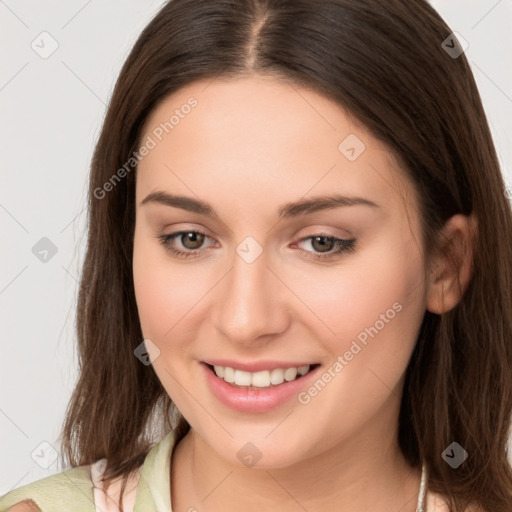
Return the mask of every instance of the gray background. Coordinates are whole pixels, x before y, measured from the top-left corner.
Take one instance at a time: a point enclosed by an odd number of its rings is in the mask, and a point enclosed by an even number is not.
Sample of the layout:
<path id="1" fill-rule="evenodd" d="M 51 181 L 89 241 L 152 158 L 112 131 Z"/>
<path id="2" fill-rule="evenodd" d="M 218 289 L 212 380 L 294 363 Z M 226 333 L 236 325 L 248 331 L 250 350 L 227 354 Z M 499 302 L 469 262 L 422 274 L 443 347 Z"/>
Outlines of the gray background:
<path id="1" fill-rule="evenodd" d="M 56 1 L 0 0 L 0 46 L 3 50 L 1 58 L 0 91 L 1 186 L 0 191 L 1 250 L 0 297 L 1 325 L 0 394 L 0 495 L 14 488 L 63 470 L 56 458 L 59 447 L 58 438 L 65 410 L 77 373 L 74 345 L 74 316 L 79 269 L 82 261 L 86 227 L 85 196 L 88 167 L 114 81 L 138 34 L 163 3 L 159 1 L 84 0 Z M 512 184 L 512 68 L 510 61 L 512 46 L 512 0 L 440 0 L 432 2 L 453 29 L 469 43 L 466 53 L 472 66 L 490 122 L 506 179 Z M 45 55 L 57 44 L 58 48 L 49 56 Z"/>

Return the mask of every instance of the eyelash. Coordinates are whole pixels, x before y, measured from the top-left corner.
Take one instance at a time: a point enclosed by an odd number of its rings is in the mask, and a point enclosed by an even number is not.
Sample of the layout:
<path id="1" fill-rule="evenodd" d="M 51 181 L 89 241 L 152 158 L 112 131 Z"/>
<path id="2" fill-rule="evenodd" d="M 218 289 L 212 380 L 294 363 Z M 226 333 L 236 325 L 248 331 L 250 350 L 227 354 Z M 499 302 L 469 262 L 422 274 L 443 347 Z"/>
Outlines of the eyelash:
<path id="1" fill-rule="evenodd" d="M 355 239 L 342 239 L 322 233 L 320 233 L 299 239 L 300 242 L 318 237 L 323 237 L 334 241 L 334 246 L 336 249 L 327 253 L 312 253 L 309 251 L 301 250 L 301 252 L 306 253 L 308 258 L 323 261 L 343 256 L 341 255 L 354 251 L 355 247 Z M 181 235 L 191 233 L 202 235 L 209 239 L 210 237 L 204 233 L 196 230 L 187 230 L 173 233 L 166 235 L 161 235 L 157 236 L 161 244 L 168 250 L 175 255 L 183 258 L 196 257 L 197 253 L 202 249 L 190 250 L 184 251 L 173 246 L 173 241 Z"/>

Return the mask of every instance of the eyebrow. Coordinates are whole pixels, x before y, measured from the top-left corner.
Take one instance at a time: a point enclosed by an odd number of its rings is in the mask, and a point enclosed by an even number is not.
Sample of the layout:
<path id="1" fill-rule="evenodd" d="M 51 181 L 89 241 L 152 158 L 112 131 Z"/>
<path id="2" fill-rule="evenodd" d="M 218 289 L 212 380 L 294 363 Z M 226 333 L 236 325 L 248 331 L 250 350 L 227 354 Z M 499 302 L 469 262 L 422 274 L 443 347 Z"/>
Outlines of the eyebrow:
<path id="1" fill-rule="evenodd" d="M 329 195 L 327 196 L 319 196 L 307 199 L 301 199 L 297 201 L 284 204 L 278 210 L 278 215 L 280 219 L 291 218 L 320 211 L 334 208 L 360 205 L 367 206 L 374 208 L 379 208 L 381 206 L 370 200 L 355 196 Z M 212 217 L 219 218 L 218 214 L 215 211 L 207 202 L 189 197 L 177 195 L 173 195 L 162 191 L 155 191 L 146 196 L 140 203 L 141 206 L 150 203 L 155 203 L 167 206 L 179 208 L 192 212 Z"/>

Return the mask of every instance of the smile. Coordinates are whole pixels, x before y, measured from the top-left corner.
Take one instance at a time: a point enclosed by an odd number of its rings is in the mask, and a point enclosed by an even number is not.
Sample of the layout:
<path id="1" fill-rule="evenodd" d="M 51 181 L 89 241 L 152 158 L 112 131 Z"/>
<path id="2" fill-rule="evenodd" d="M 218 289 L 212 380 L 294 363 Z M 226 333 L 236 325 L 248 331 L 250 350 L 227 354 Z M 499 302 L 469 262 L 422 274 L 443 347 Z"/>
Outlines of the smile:
<path id="1" fill-rule="evenodd" d="M 262 369 L 252 372 L 235 368 L 231 366 L 215 365 L 202 362 L 200 366 L 205 377 L 207 386 L 214 397 L 220 402 L 231 409 L 245 413 L 260 413 L 272 410 L 288 402 L 311 384 L 315 378 L 321 366 L 320 364 L 311 364 L 281 368 Z"/>
<path id="2" fill-rule="evenodd" d="M 238 387 L 249 388 L 268 388 L 280 385 L 287 381 L 287 382 L 295 380 L 307 374 L 313 365 L 306 365 L 298 367 L 283 368 L 277 368 L 270 371 L 266 370 L 255 372 L 250 372 L 230 367 L 226 367 L 214 364 L 213 369 L 216 375 L 227 383 L 232 384 Z"/>

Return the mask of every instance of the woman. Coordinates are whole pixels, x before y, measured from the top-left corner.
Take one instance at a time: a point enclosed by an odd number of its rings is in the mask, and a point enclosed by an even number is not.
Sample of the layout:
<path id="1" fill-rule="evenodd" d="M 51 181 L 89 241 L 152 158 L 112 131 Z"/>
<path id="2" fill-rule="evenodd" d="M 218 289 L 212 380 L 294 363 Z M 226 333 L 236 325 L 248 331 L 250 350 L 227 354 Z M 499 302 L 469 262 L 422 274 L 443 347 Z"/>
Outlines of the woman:
<path id="1" fill-rule="evenodd" d="M 80 290 L 77 318 L 81 368 L 62 434 L 64 452 L 74 468 L 12 491 L 0 499 L 0 510 L 77 510 L 147 510 L 202 511 L 234 510 L 439 511 L 508 511 L 512 505 L 512 475 L 506 452 L 511 412 L 512 261 L 511 212 L 489 129 L 471 71 L 457 40 L 437 13 L 424 1 L 173 0 L 165 5 L 140 36 L 120 74 L 93 158 L 89 198 L 89 237 Z"/>

